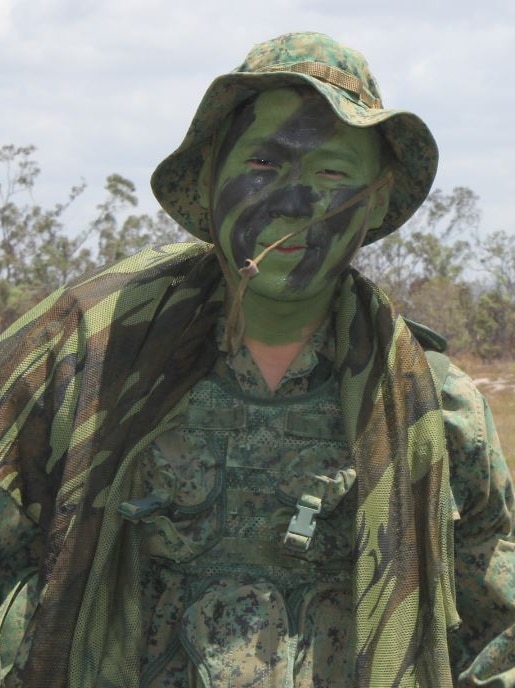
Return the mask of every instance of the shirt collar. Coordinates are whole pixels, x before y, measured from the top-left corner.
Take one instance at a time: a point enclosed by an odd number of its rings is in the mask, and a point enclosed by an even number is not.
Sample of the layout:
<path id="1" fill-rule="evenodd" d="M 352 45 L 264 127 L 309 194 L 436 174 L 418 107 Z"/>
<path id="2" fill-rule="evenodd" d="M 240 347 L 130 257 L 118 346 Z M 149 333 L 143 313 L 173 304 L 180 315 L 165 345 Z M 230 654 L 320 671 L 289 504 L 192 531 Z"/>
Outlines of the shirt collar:
<path id="1" fill-rule="evenodd" d="M 285 391 L 294 384 L 298 391 L 307 391 L 307 380 L 320 361 L 320 355 L 331 361 L 335 359 L 335 341 L 332 324 L 332 314 L 330 314 L 312 335 L 301 352 L 296 357 L 285 374 L 276 392 Z M 247 347 L 243 344 L 235 354 L 229 354 L 224 346 L 225 316 L 221 315 L 218 320 L 216 332 L 218 347 L 221 352 L 225 354 L 225 363 L 233 372 L 242 389 L 267 396 L 271 394 L 264 380 Z M 306 384 L 302 385 L 302 379 L 306 379 Z"/>

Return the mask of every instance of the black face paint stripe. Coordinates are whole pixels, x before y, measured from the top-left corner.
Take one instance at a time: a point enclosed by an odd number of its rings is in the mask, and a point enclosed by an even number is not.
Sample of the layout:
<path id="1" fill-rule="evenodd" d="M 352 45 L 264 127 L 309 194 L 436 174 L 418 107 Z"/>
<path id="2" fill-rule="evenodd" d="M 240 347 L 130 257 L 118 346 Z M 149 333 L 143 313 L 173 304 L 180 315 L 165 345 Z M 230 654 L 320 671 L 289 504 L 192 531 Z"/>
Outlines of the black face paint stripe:
<path id="1" fill-rule="evenodd" d="M 259 236 L 277 216 L 301 217 L 305 221 L 312 217 L 314 203 L 322 197 L 309 187 L 287 183 L 288 179 L 283 179 L 281 188 L 265 190 L 278 178 L 274 168 L 253 173 L 245 172 L 227 180 L 223 187 L 218 190 L 214 212 L 215 229 L 218 233 L 231 214 L 232 227 L 227 226 L 233 258 L 237 267 L 243 267 L 247 259 L 255 257 L 258 252 L 256 246 Z M 288 147 L 283 154 L 281 140 L 290 140 L 293 128 L 297 133 L 299 150 L 304 155 L 319 147 L 333 136 L 338 122 L 326 103 L 322 103 L 318 95 L 306 89 L 301 94 L 303 99 L 299 106 L 280 125 L 270 136 L 269 148 L 272 162 L 276 149 L 279 163 L 288 162 Z M 290 289 L 302 289 L 320 269 L 328 255 L 334 238 L 342 236 L 349 226 L 355 213 L 366 202 L 362 200 L 353 206 L 342 211 L 333 217 L 318 222 L 306 230 L 307 249 L 287 278 Z M 237 109 L 220 145 L 215 168 L 217 180 L 235 145 L 256 120 L 255 99 L 245 103 Z M 344 188 L 332 193 L 327 211 L 337 208 L 365 188 L 365 186 Z M 331 269 L 331 276 L 347 267 L 349 257 L 362 239 L 360 231 L 346 248 L 339 264 Z M 259 144 L 250 156 L 269 158 L 264 152 L 264 144 Z M 264 200 L 252 202 L 252 197 L 264 190 Z M 298 196 L 293 199 L 293 192 Z"/>
<path id="2" fill-rule="evenodd" d="M 316 98 L 312 99 L 310 91 L 306 89 L 298 89 L 304 95 L 304 99 L 300 107 L 287 118 L 277 130 L 276 138 L 280 140 L 284 132 L 288 132 L 291 128 L 292 121 L 299 125 L 302 129 L 303 144 L 309 149 L 315 149 L 332 136 L 336 125 L 334 117 L 327 107 L 322 108 L 318 93 Z M 250 101 L 246 101 L 238 106 L 233 112 L 231 123 L 219 148 L 214 172 L 217 177 L 231 151 L 242 136 L 250 127 L 256 119 L 255 106 L 256 94 Z"/>
<path id="3" fill-rule="evenodd" d="M 343 235 L 348 227 L 356 210 L 364 205 L 365 201 L 361 201 L 325 221 L 321 221 L 309 228 L 307 238 L 308 248 L 299 263 L 292 271 L 288 277 L 288 285 L 294 290 L 299 290 L 307 285 L 314 273 L 318 272 L 327 256 L 334 237 Z M 365 188 L 365 186 L 345 188 L 336 193 L 328 211 L 341 205 Z M 342 258 L 342 263 L 346 263 L 347 250 Z M 332 270 L 329 276 L 334 277 Z"/>
<path id="4" fill-rule="evenodd" d="M 231 121 L 226 132 L 224 137 L 219 146 L 215 163 L 214 172 L 215 179 L 217 179 L 222 168 L 226 161 L 228 156 L 237 142 L 250 127 L 256 119 L 256 116 L 254 107 L 255 97 L 250 101 L 246 101 L 238 106 L 231 114 Z"/>
<path id="5" fill-rule="evenodd" d="M 292 187 L 281 187 L 273 192 L 263 201 L 259 201 L 244 209 L 234 223 L 231 233 L 231 243 L 233 247 L 233 254 L 237 265 L 241 267 L 245 264 L 246 259 L 254 257 L 256 252 L 256 244 L 257 238 L 268 225 L 273 221 L 272 213 L 285 204 L 285 196 L 293 192 L 305 197 L 301 207 L 311 206 L 317 200 L 317 196 L 310 187 L 301 186 L 292 191 Z"/>
<path id="6" fill-rule="evenodd" d="M 257 236 L 271 221 L 272 214 L 281 215 L 286 209 L 288 216 L 293 216 L 288 194 L 292 193 L 291 188 L 285 187 L 269 195 L 265 203 L 258 203 L 245 209 L 232 228 L 231 238 L 236 265 L 243 266 L 246 259 L 254 255 Z M 315 149 L 332 136 L 335 126 L 335 119 L 325 106 L 321 111 L 319 98 L 311 98 L 311 93 L 306 91 L 302 103 L 281 125 L 276 131 L 275 138 L 280 141 L 282 136 L 288 133 L 293 123 L 302 131 L 302 142 L 307 150 Z M 229 181 L 221 191 L 215 207 L 214 218 L 218 233 L 228 214 L 237 206 L 241 199 L 256 193 L 275 180 L 275 172 L 263 170 L 259 175 L 249 175 L 243 174 Z M 230 153 L 238 141 L 256 119 L 254 99 L 235 110 L 232 122 L 221 144 L 216 162 L 215 173 L 218 176 Z M 307 187 L 295 187 L 301 201 L 302 216 L 307 217 L 312 213 L 313 204 L 320 197 Z M 252 217 L 252 226 L 248 225 Z"/>
<path id="7" fill-rule="evenodd" d="M 361 246 L 366 232 L 364 227 L 363 230 L 357 233 L 347 248 L 345 253 L 340 261 L 331 268 L 327 273 L 327 282 L 343 273 L 346 268 L 348 268 L 350 262 L 355 254 Z"/>

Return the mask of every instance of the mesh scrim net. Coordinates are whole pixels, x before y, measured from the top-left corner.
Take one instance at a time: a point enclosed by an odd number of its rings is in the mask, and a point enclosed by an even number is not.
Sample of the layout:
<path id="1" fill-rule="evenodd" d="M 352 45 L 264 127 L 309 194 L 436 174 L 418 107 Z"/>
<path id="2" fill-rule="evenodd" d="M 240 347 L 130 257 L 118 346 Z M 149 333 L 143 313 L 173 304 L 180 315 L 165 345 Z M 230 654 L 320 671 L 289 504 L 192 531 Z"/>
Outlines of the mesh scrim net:
<path id="1" fill-rule="evenodd" d="M 111 685 L 135 688 L 139 685 L 136 668 L 141 650 L 137 536 L 124 531 L 115 510 L 129 495 L 133 460 L 153 429 L 177 406 L 187 390 L 211 369 L 217 353 L 211 333 L 222 303 L 214 297 L 220 277 L 216 258 L 199 247 L 188 249 L 148 251 L 75 284 L 40 305 L 8 332 L 2 344 L 3 365 L 1 384 L 6 401 L 0 422 L 0 436 L 3 448 L 0 478 L 14 497 L 38 519 L 48 538 L 41 579 L 48 585 L 36 615 L 32 646 L 21 680 L 24 688 L 93 688 L 102 658 L 110 657 Z M 343 283 L 338 318 L 338 365 L 341 372 L 341 401 L 347 436 L 358 475 L 358 507 L 356 517 L 356 565 L 354 576 L 356 686 L 452 686 L 448 668 L 446 629 L 457 620 L 452 598 L 448 470 L 440 403 L 426 359 L 402 320 L 396 317 L 383 293 L 354 272 Z M 12 370 L 23 374 L 23 384 L 15 384 Z"/>
<path id="2" fill-rule="evenodd" d="M 439 395 L 423 351 L 414 341 L 402 318 L 395 317 L 387 298 L 379 289 L 356 273 L 343 287 L 339 342 L 348 342 L 340 350 L 343 375 L 342 402 L 347 433 L 354 453 L 358 482 L 358 508 L 356 522 L 356 543 L 357 559 L 354 582 L 356 638 L 356 686 L 398 685 L 403 686 L 451 686 L 446 636 L 447 628 L 458 621 L 453 599 L 452 548 L 448 461 Z"/>
<path id="3" fill-rule="evenodd" d="M 123 460 L 205 372 L 211 368 L 217 351 L 208 334 L 215 322 L 222 303 L 211 297 L 219 282 L 219 269 L 214 255 L 197 245 L 150 249 L 73 284 L 42 302 L 6 332 L 1 346 L 2 362 L 0 383 L 5 398 L 0 419 L 0 436 L 3 447 L 0 479 L 17 501 L 37 518 L 47 536 L 41 574 L 46 590 L 33 622 L 31 649 L 20 680 L 25 688 L 55 688 L 92 685 L 88 680 L 94 673 L 112 606 L 122 591 L 113 589 L 118 565 L 130 568 L 133 562 L 118 560 L 119 519 L 108 509 L 128 487 L 119 482 L 123 475 Z M 117 667 L 134 665 L 138 653 L 134 622 L 129 622 L 120 639 L 127 653 Z M 74 633 L 76 647 L 87 640 L 87 651 L 77 653 L 68 679 L 68 666 Z M 124 558 L 136 556 L 131 548 L 122 550 Z M 95 616 L 94 629 L 84 625 Z M 124 612 L 129 616 L 134 607 L 130 604 Z M 135 680 L 117 685 L 138 685 Z M 86 607 L 94 600 L 94 612 Z"/>

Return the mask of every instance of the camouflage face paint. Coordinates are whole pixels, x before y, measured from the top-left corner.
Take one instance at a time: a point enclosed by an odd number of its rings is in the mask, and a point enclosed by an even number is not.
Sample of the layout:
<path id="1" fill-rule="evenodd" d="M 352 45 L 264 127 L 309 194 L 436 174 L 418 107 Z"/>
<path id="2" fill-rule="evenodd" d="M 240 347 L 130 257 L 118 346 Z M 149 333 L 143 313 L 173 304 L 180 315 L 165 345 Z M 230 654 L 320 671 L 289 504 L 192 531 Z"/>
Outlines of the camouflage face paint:
<path id="1" fill-rule="evenodd" d="M 307 222 L 312 222 L 310 227 L 267 255 L 260 265 L 260 274 L 250 281 L 249 289 L 268 297 L 283 300 L 302 300 L 334 285 L 338 275 L 346 269 L 361 244 L 367 228 L 364 224 L 365 201 L 323 221 L 323 216 L 369 185 L 379 175 L 380 149 L 378 135 L 374 130 L 349 127 L 339 121 L 322 98 L 310 89 L 282 88 L 264 92 L 238 110 L 222 136 L 215 170 L 214 203 L 214 220 L 219 242 L 230 267 L 235 271 L 273 242 Z"/>

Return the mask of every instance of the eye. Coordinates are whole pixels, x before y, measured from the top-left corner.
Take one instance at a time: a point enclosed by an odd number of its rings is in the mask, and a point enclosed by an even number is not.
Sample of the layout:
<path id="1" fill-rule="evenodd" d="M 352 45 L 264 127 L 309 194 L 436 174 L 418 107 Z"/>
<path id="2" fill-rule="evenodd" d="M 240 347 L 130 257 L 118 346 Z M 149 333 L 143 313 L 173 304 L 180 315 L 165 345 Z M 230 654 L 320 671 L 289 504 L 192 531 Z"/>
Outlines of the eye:
<path id="1" fill-rule="evenodd" d="M 348 179 L 349 177 L 348 173 L 341 170 L 323 169 L 316 174 L 326 179 L 338 181 Z"/>
<path id="2" fill-rule="evenodd" d="M 278 164 L 269 160 L 264 159 L 260 158 L 251 158 L 246 161 L 248 165 L 251 169 L 258 170 L 265 170 L 276 169 L 278 166 Z"/>

